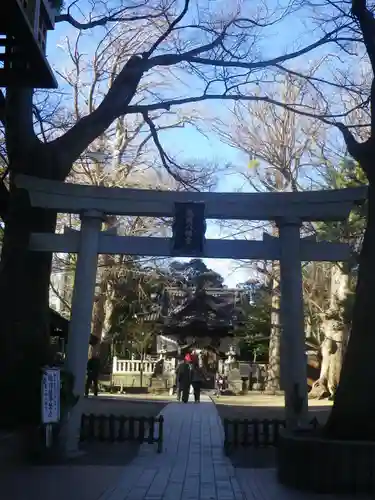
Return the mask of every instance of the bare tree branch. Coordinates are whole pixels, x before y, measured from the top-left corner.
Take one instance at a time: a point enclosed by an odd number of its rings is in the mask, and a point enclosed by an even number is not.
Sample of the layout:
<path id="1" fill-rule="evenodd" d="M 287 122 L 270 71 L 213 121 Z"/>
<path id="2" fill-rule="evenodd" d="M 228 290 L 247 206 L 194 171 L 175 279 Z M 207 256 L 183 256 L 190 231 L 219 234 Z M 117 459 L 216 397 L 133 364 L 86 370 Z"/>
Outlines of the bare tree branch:
<path id="1" fill-rule="evenodd" d="M 324 78 L 320 78 L 313 75 L 308 74 L 304 74 L 301 72 L 285 67 L 279 63 L 274 66 L 279 70 L 280 70 L 284 73 L 297 77 L 297 78 L 306 80 L 307 83 L 315 82 L 320 83 L 343 90 L 349 89 L 355 93 L 360 93 L 360 90 L 353 87 L 332 81 Z"/>
<path id="2" fill-rule="evenodd" d="M 149 59 L 148 67 L 150 68 L 158 65 L 163 66 L 169 66 L 177 64 L 180 62 L 188 62 L 203 65 L 226 68 L 260 69 L 279 64 L 306 54 L 327 43 L 337 42 L 339 38 L 334 36 L 342 30 L 342 26 L 331 31 L 315 42 L 306 46 L 302 49 L 280 56 L 270 59 L 254 62 L 246 62 L 238 59 L 228 60 L 211 58 L 195 57 L 199 54 L 206 52 L 212 48 L 212 44 L 204 45 L 195 49 L 179 54 L 170 54 L 159 55 Z M 220 37 L 214 42 L 215 46 L 221 41 Z"/>
<path id="3" fill-rule="evenodd" d="M 187 13 L 189 8 L 190 0 L 184 0 L 184 4 L 183 8 L 180 13 L 169 25 L 165 32 L 153 43 L 148 51 L 143 54 L 143 57 L 146 59 L 165 41 L 175 28 L 183 19 Z"/>
<path id="4" fill-rule="evenodd" d="M 82 153 L 87 147 L 91 143 L 105 131 L 117 117 L 125 114 L 127 108 L 136 91 L 141 78 L 145 70 L 142 59 L 138 56 L 132 56 L 114 81 L 111 87 L 100 105 L 90 114 L 81 119 L 67 132 L 61 137 L 50 143 L 52 147 L 57 148 L 65 154 L 66 163 L 70 171 L 70 166 Z"/>
<path id="5" fill-rule="evenodd" d="M 322 130 L 322 122 L 318 119 L 306 118 L 284 107 L 260 101 L 245 103 L 241 102 L 233 107 L 231 119 L 227 117 L 223 120 L 216 119 L 213 127 L 225 143 L 246 154 L 253 162 L 250 168 L 240 172 L 251 186 L 256 189 L 260 187 L 269 191 L 296 191 L 307 187 L 300 182 L 305 180 L 302 171 L 306 163 L 310 160 L 312 151 L 316 148 L 317 139 Z M 307 82 L 303 80 L 297 80 L 290 75 L 286 75 L 277 91 L 270 95 L 276 100 L 289 103 L 291 107 L 308 104 L 319 108 L 319 96 L 311 92 Z"/>
<path id="6" fill-rule="evenodd" d="M 159 139 L 157 130 L 152 120 L 149 116 L 147 112 L 144 112 L 143 115 L 145 121 L 149 127 L 152 138 L 160 156 L 160 158 L 165 169 L 177 182 L 182 184 L 194 190 L 198 190 L 196 186 L 195 186 L 179 175 L 176 171 L 171 168 L 171 163 L 174 167 L 178 168 L 178 166 L 168 155 L 164 150 Z"/>
<path id="7" fill-rule="evenodd" d="M 179 106 L 195 102 L 199 102 L 212 100 L 247 101 L 262 101 L 282 107 L 288 110 L 299 114 L 308 117 L 321 120 L 324 124 L 340 127 L 341 125 L 335 122 L 336 119 L 347 117 L 353 110 L 349 110 L 342 113 L 334 114 L 329 113 L 316 114 L 312 112 L 303 110 L 308 106 L 297 107 L 297 105 L 282 102 L 267 96 L 236 94 L 201 94 L 203 95 L 171 100 L 166 100 L 159 103 L 155 103 L 142 105 L 129 105 L 127 112 L 128 114 L 149 112 L 164 109 L 168 110 L 175 106 Z M 362 127 L 369 126 L 366 124 L 362 124 L 358 125 L 353 125 L 350 127 Z"/>
<path id="8" fill-rule="evenodd" d="M 47 142 L 47 138 L 45 130 L 43 118 L 38 107 L 39 106 L 34 105 L 33 107 L 33 111 L 38 123 L 43 140 L 45 143 Z"/>
<path id="9" fill-rule="evenodd" d="M 303 55 L 325 43 L 337 40 L 340 28 L 336 28 L 314 43 L 300 50 L 264 61 L 247 62 L 244 54 L 239 53 L 235 56 L 233 52 L 224 46 L 223 40 L 227 33 L 229 26 L 234 25 L 236 20 L 231 20 L 225 24 L 221 23 L 219 33 L 213 29 L 209 33 L 215 38 L 210 42 L 184 52 L 176 48 L 176 52 L 149 57 L 151 52 L 155 50 L 172 32 L 188 11 L 190 0 L 186 0 L 181 12 L 155 42 L 151 44 L 151 48 L 140 56 L 134 55 L 130 58 L 118 75 L 113 81 L 101 104 L 79 120 L 75 125 L 62 136 L 48 143 L 48 147 L 60 158 L 60 178 L 64 178 L 69 172 L 71 165 L 93 141 L 103 133 L 115 119 L 135 110 L 130 103 L 139 89 L 139 85 L 143 76 L 148 70 L 161 66 L 175 66 L 181 63 L 186 63 L 196 66 L 208 65 L 212 68 L 228 68 L 252 70 L 264 68 L 270 65 L 274 65 Z M 196 98 L 188 100 L 176 100 L 154 109 L 168 109 L 168 106 L 217 98 L 213 96 L 204 96 L 204 98 Z M 124 8 L 111 14 L 111 20 L 124 15 Z M 104 77 L 95 70 L 94 77 L 97 84 Z M 138 108 L 136 112 L 151 111 L 152 105 L 145 108 Z M 70 55 L 78 70 L 79 61 L 74 60 L 75 49 Z M 247 21 L 241 17 L 236 24 L 242 25 Z M 197 57 L 204 52 L 212 57 Z M 217 97 L 222 100 L 229 99 L 228 95 Z M 81 98 L 76 92 L 75 101 Z M 91 25 L 100 20 L 92 20 Z M 250 24 L 254 26 L 254 21 L 249 20 Z M 322 116 L 327 121 L 329 117 Z M 122 64 L 119 58 L 118 65 Z M 109 81 L 113 80 L 110 74 Z M 66 15 L 70 15 L 70 9 Z"/>
<path id="10" fill-rule="evenodd" d="M 346 145 L 349 153 L 353 158 L 361 163 L 364 158 L 366 154 L 367 144 L 366 142 L 360 143 L 356 140 L 349 128 L 349 127 L 341 123 L 337 123 L 336 126 L 341 132 L 343 136 Z M 363 163 L 363 168 L 366 169 L 365 163 Z"/>
<path id="11" fill-rule="evenodd" d="M 89 30 L 101 26 L 105 26 L 109 23 L 127 22 L 131 22 L 143 20 L 156 19 L 162 16 L 164 12 L 160 12 L 155 14 L 148 12 L 142 15 L 134 15 L 124 16 L 125 13 L 147 5 L 147 0 L 135 6 L 125 7 L 118 10 L 107 16 L 102 16 L 87 22 L 79 22 L 70 14 L 70 9 L 65 13 L 56 16 L 55 23 L 66 22 L 79 30 Z"/>
<path id="12" fill-rule="evenodd" d="M 71 311 L 71 306 L 69 303 L 63 296 L 57 288 L 53 285 L 52 280 L 50 282 L 50 286 L 53 292 L 60 301 L 61 301 L 68 311 Z"/>

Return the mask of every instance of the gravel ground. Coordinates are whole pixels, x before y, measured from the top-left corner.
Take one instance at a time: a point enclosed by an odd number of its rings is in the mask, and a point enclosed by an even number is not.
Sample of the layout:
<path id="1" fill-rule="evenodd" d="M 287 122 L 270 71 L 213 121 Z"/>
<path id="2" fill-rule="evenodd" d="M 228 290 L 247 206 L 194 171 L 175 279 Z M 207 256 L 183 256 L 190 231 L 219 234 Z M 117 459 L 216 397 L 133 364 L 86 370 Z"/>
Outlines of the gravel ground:
<path id="1" fill-rule="evenodd" d="M 142 416 L 147 417 L 155 416 L 160 413 L 169 401 L 165 399 L 143 396 L 142 397 L 108 396 L 103 395 L 98 397 L 91 397 L 83 399 L 83 413 L 88 414 L 92 413 L 98 415 L 102 414 L 107 415 L 111 414 L 120 416 L 121 415 L 129 417 L 131 416 L 138 417 Z"/>
<path id="2" fill-rule="evenodd" d="M 257 418 L 262 419 L 284 419 L 284 398 L 281 396 L 272 396 L 256 394 L 255 395 L 239 396 L 222 396 L 218 398 L 214 397 L 212 398 L 216 405 L 218 413 L 222 419 L 226 418 L 251 419 Z M 312 418 L 316 417 L 320 423 L 325 423 L 329 415 L 332 404 L 330 401 L 309 401 L 309 413 Z"/>

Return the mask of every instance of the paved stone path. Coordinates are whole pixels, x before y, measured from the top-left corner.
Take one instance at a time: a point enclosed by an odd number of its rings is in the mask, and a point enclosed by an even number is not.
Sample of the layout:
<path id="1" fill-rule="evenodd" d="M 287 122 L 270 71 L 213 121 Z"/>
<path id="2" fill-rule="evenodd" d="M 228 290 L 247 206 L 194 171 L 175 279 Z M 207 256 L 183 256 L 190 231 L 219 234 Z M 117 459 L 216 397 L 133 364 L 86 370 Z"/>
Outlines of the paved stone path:
<path id="1" fill-rule="evenodd" d="M 234 469 L 230 461 L 223 453 L 223 432 L 220 418 L 213 403 L 208 397 L 204 396 L 201 403 L 197 405 L 193 404 L 171 403 L 164 408 L 162 412 L 165 418 L 165 436 L 163 453 L 157 455 L 155 447 L 148 445 L 142 445 L 139 454 L 131 464 L 125 467 L 123 475 L 119 482 L 101 496 L 98 500 L 314 500 L 319 499 L 334 500 L 334 496 L 316 496 L 287 490 L 277 483 L 274 469 Z"/>
<path id="2" fill-rule="evenodd" d="M 101 496 L 100 500 L 194 500 L 204 500 L 217 499 L 224 500 L 243 499 L 238 483 L 234 476 L 233 468 L 227 458 L 222 455 L 222 430 L 219 424 L 219 418 L 214 405 L 207 396 L 203 396 L 200 405 L 191 404 L 173 403 L 166 406 L 162 412 L 165 418 L 164 435 L 164 448 L 162 454 L 156 454 L 155 448 L 148 445 L 142 445 L 138 456 L 130 465 L 125 468 L 123 478 L 113 491 Z"/>

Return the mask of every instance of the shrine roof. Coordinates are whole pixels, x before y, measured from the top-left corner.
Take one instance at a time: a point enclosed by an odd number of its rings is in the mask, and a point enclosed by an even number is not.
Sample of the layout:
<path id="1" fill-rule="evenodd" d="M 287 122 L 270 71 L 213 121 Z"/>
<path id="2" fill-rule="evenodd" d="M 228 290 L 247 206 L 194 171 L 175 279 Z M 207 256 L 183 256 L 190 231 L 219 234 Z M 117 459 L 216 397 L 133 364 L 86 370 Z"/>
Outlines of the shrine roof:
<path id="1" fill-rule="evenodd" d="M 161 303 L 151 312 L 145 318 L 146 321 L 159 321 L 163 323 L 165 328 L 169 330 L 178 329 L 184 329 L 190 326 L 199 327 L 210 331 L 215 330 L 232 330 L 245 319 L 244 306 L 247 302 L 247 296 L 243 290 L 238 289 L 216 288 L 203 288 L 197 289 L 192 288 L 169 288 L 165 289 Z"/>

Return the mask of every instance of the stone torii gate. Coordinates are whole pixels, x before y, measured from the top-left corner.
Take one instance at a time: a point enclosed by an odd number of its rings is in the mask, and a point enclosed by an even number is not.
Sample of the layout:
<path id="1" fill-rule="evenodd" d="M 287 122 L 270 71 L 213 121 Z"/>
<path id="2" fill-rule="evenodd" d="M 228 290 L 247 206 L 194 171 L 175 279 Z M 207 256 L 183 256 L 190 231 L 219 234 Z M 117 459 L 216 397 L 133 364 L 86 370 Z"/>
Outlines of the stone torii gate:
<path id="1" fill-rule="evenodd" d="M 264 260 L 279 260 L 281 280 L 280 314 L 281 318 L 281 380 L 285 395 L 285 406 L 287 425 L 293 427 L 306 421 L 308 408 L 302 275 L 301 261 L 346 261 L 350 255 L 349 246 L 341 243 L 317 242 L 311 238 L 301 238 L 300 229 L 303 221 L 331 221 L 346 220 L 354 204 L 366 200 L 367 188 L 292 193 L 216 193 L 180 192 L 100 187 L 62 183 L 19 175 L 16 180 L 16 186 L 28 190 L 32 206 L 55 210 L 61 213 L 78 213 L 81 218 L 81 231 L 66 230 L 63 234 L 36 233 L 30 235 L 30 249 L 34 251 L 72 253 L 78 253 L 72 303 L 67 359 L 67 367 L 75 376 L 75 394 L 83 395 L 97 268 L 98 254 L 121 254 L 151 256 L 172 256 L 171 238 L 119 236 L 110 231 L 102 232 L 102 224 L 107 215 L 159 217 L 174 217 L 177 203 L 203 203 L 205 219 L 260 220 L 276 222 L 279 232 L 279 238 L 264 234 L 261 241 L 208 239 L 204 241 L 203 249 L 199 257 Z M 72 413 L 68 424 L 67 451 L 77 450 L 81 413 L 79 403 Z"/>

